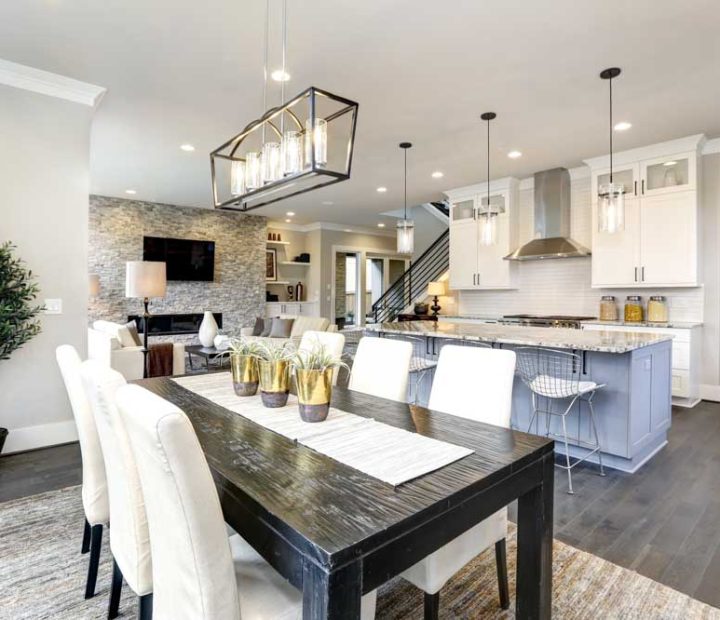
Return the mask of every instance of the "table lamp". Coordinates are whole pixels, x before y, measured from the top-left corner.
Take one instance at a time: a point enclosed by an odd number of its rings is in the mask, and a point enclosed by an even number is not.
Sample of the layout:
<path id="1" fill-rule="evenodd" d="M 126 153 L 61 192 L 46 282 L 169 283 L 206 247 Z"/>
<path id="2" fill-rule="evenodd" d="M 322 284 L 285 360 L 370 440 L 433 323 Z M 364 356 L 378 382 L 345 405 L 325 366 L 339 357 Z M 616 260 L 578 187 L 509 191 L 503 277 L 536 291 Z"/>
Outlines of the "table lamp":
<path id="1" fill-rule="evenodd" d="M 433 304 L 430 309 L 433 311 L 433 316 L 437 316 L 441 308 L 438 302 L 438 296 L 442 296 L 446 294 L 445 283 L 443 282 L 436 281 L 434 282 L 429 282 L 427 294 L 430 296 L 433 296 Z"/>
<path id="2" fill-rule="evenodd" d="M 89 297 L 95 298 L 99 296 L 100 292 L 100 280 L 98 274 L 89 274 L 88 278 L 89 288 Z"/>
<path id="3" fill-rule="evenodd" d="M 166 292 L 166 263 L 151 261 L 127 261 L 126 266 L 126 290 L 125 297 L 130 298 L 142 298 L 144 303 L 143 324 L 143 348 L 144 364 L 143 377 L 148 378 L 148 339 L 150 314 L 148 308 L 150 298 L 157 297 L 164 297 Z"/>

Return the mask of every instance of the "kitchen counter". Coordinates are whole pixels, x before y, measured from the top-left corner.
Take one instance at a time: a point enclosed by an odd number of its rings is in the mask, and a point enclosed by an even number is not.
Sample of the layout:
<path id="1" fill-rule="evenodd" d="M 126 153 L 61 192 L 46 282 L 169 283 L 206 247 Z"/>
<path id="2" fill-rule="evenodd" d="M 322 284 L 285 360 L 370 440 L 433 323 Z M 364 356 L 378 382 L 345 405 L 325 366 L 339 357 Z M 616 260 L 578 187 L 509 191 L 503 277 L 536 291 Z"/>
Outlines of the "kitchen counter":
<path id="1" fill-rule="evenodd" d="M 673 339 L 671 335 L 617 331 L 588 331 L 576 329 L 533 327 L 487 323 L 473 324 L 440 322 L 436 323 L 420 322 L 388 323 L 366 326 L 366 331 L 390 334 L 454 339 L 487 343 L 494 343 L 524 346 L 533 346 L 621 354 Z"/>
<path id="2" fill-rule="evenodd" d="M 612 326 L 635 327 L 662 329 L 691 329 L 704 325 L 700 322 L 690 322 L 672 321 L 660 323 L 661 322 L 626 322 L 621 320 L 609 321 L 594 319 L 592 320 L 586 320 L 582 321 L 583 324 L 602 325 Z"/>

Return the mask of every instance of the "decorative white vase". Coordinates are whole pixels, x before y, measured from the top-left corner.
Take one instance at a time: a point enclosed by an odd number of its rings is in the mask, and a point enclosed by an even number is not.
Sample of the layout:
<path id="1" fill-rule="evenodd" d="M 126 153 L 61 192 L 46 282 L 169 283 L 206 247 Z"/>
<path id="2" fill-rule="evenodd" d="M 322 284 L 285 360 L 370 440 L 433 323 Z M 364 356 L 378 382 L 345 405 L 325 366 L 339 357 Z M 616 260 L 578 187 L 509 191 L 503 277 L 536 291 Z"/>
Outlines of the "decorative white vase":
<path id="1" fill-rule="evenodd" d="M 205 347 L 212 347 L 214 343 L 214 339 L 218 333 L 218 326 L 211 311 L 206 311 L 202 322 L 200 326 L 198 335 L 201 344 Z"/>

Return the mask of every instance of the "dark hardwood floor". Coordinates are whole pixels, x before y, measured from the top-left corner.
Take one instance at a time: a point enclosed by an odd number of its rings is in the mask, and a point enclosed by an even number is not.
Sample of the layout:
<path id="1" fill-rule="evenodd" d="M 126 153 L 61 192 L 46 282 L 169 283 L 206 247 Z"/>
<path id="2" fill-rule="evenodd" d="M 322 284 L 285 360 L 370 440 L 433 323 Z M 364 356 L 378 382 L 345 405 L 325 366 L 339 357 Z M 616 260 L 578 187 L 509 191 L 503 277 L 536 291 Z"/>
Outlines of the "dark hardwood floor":
<path id="1" fill-rule="evenodd" d="M 714 606 L 720 607 L 720 443 L 720 403 L 703 402 L 691 410 L 675 408 L 668 445 L 649 463 L 634 475 L 608 470 L 606 477 L 599 477 L 595 467 L 579 465 L 574 474 L 575 496 L 567 495 L 566 472 L 556 470 L 555 535 L 557 539 L 640 573 Z M 76 443 L 19 454 L 0 457 L 0 502 L 81 483 L 80 452 Z M 514 505 L 509 513 L 514 521 Z"/>

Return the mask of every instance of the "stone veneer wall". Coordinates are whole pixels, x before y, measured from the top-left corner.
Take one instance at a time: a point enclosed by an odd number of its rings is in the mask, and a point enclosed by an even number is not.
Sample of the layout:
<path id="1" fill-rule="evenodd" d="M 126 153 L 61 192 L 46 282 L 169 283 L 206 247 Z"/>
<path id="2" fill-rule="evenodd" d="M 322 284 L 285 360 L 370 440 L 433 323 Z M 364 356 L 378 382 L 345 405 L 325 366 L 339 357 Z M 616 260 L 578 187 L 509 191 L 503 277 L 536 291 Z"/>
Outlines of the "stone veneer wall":
<path id="1" fill-rule="evenodd" d="M 346 310 L 346 270 L 347 272 L 346 254 L 338 252 L 336 255 L 335 288 L 335 314 L 336 318 L 344 318 Z"/>
<path id="2" fill-rule="evenodd" d="M 264 316 L 265 279 L 266 218 L 225 211 L 182 207 L 91 195 L 89 213 L 89 273 L 100 276 L 100 296 L 89 301 L 89 322 L 101 319 L 125 323 L 127 315 L 142 313 L 142 300 L 125 298 L 125 262 L 132 260 L 142 260 L 143 236 L 154 236 L 215 241 L 215 282 L 168 282 L 166 298 L 151 300 L 151 313 L 199 313 L 207 310 L 223 313 L 223 331 L 230 334 L 239 333 L 240 327 L 252 325 L 256 316 Z"/>

